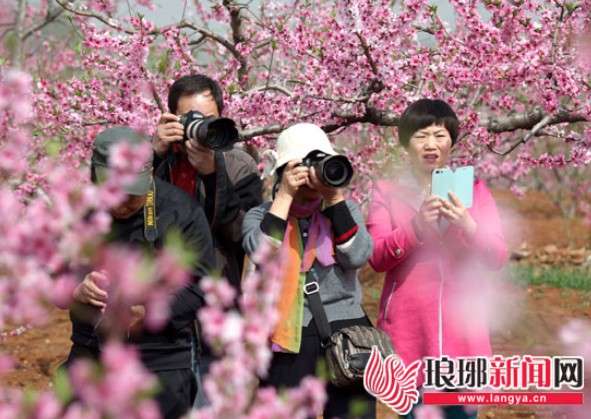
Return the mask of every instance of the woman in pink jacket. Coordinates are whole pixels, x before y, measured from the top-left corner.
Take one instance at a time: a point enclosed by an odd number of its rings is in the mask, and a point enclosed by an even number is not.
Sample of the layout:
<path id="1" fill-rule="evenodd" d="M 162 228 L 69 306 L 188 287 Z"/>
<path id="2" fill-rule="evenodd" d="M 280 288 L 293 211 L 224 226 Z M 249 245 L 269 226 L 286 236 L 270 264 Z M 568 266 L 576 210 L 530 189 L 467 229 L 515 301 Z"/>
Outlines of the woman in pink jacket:
<path id="1" fill-rule="evenodd" d="M 467 210 L 453 193 L 446 201 L 430 195 L 431 172 L 448 164 L 451 150 L 457 139 L 459 122 L 454 112 L 445 101 L 422 99 L 410 105 L 403 114 L 399 123 L 399 140 L 409 154 L 410 168 L 407 173 L 391 182 L 377 182 L 369 212 L 367 225 L 374 242 L 373 254 L 369 262 L 377 272 L 387 272 L 380 303 L 378 325 L 390 335 L 395 349 L 406 365 L 424 357 L 491 355 L 491 350 L 486 315 L 477 314 L 479 307 L 474 307 L 472 312 L 468 311 L 470 301 L 464 301 L 477 291 L 485 292 L 485 284 L 478 272 L 500 269 L 506 262 L 508 255 L 494 199 L 484 183 L 477 179 L 474 184 L 473 206 Z M 422 369 L 418 385 L 422 384 Z"/>

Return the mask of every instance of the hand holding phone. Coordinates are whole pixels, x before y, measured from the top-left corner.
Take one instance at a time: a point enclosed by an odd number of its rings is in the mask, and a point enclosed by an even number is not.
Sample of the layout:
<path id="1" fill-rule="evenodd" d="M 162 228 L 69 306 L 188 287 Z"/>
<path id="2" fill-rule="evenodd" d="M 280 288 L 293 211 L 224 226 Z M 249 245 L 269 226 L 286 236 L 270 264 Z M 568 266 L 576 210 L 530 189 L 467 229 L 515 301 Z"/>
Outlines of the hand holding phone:
<path id="1" fill-rule="evenodd" d="M 455 171 L 448 168 L 435 169 L 432 174 L 431 190 L 432 194 L 444 200 L 450 200 L 450 192 L 456 196 L 465 208 L 470 208 L 473 203 L 474 170 L 473 166 L 458 167 Z"/>
<path id="2" fill-rule="evenodd" d="M 458 167 L 454 172 L 450 168 L 435 169 L 432 174 L 432 194 L 441 198 L 442 206 L 440 210 L 441 214 L 449 223 L 458 227 L 470 237 L 474 235 L 477 229 L 477 225 L 468 210 L 473 204 L 474 167 L 470 166 Z"/>
<path id="3" fill-rule="evenodd" d="M 441 214 L 447 219 L 449 223 L 458 227 L 468 235 L 468 237 L 472 237 L 476 233 L 477 225 L 469 212 L 458 197 L 451 191 L 449 194 L 450 200 L 442 200 Z"/>
<path id="4" fill-rule="evenodd" d="M 413 222 L 417 236 L 421 241 L 437 235 L 437 225 L 440 215 L 440 211 L 442 207 L 442 200 L 438 197 L 432 195 L 425 199 Z"/>

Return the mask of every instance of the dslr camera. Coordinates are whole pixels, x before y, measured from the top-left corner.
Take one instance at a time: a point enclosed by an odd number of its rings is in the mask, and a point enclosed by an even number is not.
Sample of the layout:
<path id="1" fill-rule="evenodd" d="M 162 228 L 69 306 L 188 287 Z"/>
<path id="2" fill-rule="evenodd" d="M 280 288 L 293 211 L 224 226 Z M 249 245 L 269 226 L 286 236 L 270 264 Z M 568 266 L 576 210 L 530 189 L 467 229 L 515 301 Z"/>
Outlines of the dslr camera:
<path id="1" fill-rule="evenodd" d="M 196 111 L 190 111 L 180 116 L 180 122 L 184 128 L 184 137 L 183 141 L 190 140 L 210 149 L 218 151 L 226 151 L 232 148 L 233 144 L 239 140 L 238 132 L 235 122 L 231 119 L 223 117 L 219 118 L 211 116 L 207 117 L 201 113 Z"/>
<path id="2" fill-rule="evenodd" d="M 353 168 L 347 157 L 343 155 L 329 155 L 320 151 L 316 150 L 311 152 L 302 160 L 302 165 L 309 167 L 314 167 L 316 174 L 323 183 L 328 186 L 338 188 L 343 187 L 349 184 L 353 175 Z"/>

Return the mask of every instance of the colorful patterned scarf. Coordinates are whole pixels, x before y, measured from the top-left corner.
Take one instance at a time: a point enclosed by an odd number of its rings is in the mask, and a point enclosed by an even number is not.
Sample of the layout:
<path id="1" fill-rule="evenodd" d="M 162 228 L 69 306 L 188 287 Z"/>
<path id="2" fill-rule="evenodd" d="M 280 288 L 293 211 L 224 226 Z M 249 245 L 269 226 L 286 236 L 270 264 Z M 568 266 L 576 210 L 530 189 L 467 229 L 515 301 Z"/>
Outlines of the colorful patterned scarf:
<path id="1" fill-rule="evenodd" d="M 278 304 L 279 320 L 271 339 L 274 351 L 281 351 L 298 353 L 300 349 L 303 323 L 304 289 L 306 274 L 311 268 L 316 259 L 324 266 L 335 264 L 333 243 L 329 220 L 320 213 L 321 199 L 306 204 L 300 204 L 292 203 L 288 218 L 288 223 L 281 249 L 281 255 L 284 261 L 284 275 Z M 298 222 L 299 218 L 310 218 L 310 225 L 306 245 L 304 249 Z"/>

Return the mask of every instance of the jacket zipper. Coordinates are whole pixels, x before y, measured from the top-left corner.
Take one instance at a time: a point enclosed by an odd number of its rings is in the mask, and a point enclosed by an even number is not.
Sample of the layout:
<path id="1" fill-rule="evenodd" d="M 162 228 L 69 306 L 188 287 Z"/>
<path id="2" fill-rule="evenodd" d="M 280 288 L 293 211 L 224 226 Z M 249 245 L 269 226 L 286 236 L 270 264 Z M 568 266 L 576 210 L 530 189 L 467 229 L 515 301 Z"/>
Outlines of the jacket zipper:
<path id="1" fill-rule="evenodd" d="M 388 313 L 388 309 L 393 295 L 396 282 L 395 278 L 393 278 L 392 281 L 392 285 L 390 289 L 389 294 L 384 310 L 382 314 L 382 319 L 386 319 Z"/>

